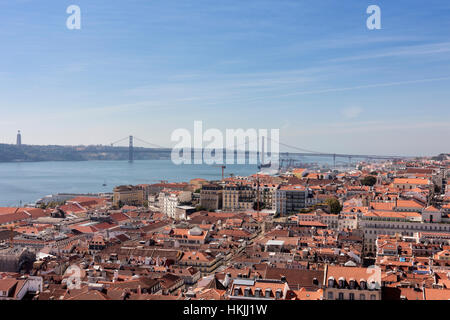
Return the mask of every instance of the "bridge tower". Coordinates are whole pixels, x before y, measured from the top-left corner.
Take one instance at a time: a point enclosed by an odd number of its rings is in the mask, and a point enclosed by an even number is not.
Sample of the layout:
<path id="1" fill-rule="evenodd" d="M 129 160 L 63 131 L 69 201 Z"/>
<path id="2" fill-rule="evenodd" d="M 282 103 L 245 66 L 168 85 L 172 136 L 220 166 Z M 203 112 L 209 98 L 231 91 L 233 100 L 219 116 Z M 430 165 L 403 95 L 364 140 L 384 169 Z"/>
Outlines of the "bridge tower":
<path id="1" fill-rule="evenodd" d="M 133 162 L 133 137 L 131 134 L 129 137 L 129 161 L 130 163 Z"/>

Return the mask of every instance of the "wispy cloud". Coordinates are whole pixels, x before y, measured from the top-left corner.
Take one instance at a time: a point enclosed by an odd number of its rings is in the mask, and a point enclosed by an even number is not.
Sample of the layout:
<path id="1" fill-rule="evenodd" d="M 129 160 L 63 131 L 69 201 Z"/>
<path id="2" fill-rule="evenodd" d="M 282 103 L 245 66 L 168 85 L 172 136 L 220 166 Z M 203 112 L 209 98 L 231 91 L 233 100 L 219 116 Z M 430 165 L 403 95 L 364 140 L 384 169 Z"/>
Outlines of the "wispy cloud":
<path id="1" fill-rule="evenodd" d="M 317 135 L 326 135 L 346 134 L 369 133 L 384 133 L 387 131 L 405 131 L 425 129 L 438 129 L 438 128 L 450 130 L 450 119 L 446 121 L 425 121 L 411 120 L 407 122 L 387 121 L 364 121 L 355 123 L 353 122 L 345 122 L 331 123 L 321 126 L 308 127 L 299 129 L 292 130 L 286 133 L 286 138 L 289 137 Z"/>
<path id="2" fill-rule="evenodd" d="M 393 57 L 416 56 L 421 55 L 446 54 L 450 52 L 450 42 L 442 42 L 438 43 L 435 43 L 419 45 L 415 45 L 398 47 L 386 49 L 375 53 L 355 55 L 353 56 L 337 58 L 328 60 L 331 62 L 344 62 L 360 60 L 376 59 L 380 58 Z"/>
<path id="3" fill-rule="evenodd" d="M 256 100 L 272 98 L 277 98 L 293 96 L 297 96 L 315 94 L 320 94 L 334 92 L 352 91 L 353 90 L 372 88 L 387 87 L 404 85 L 430 82 L 450 80 L 450 75 L 445 77 L 434 78 L 411 80 L 401 81 L 380 83 L 365 85 L 346 87 L 342 87 L 322 89 L 306 91 L 291 92 L 291 93 L 279 95 L 270 96 L 266 96 L 257 98 L 251 100 Z"/>
<path id="4" fill-rule="evenodd" d="M 353 119 L 358 117 L 363 111 L 363 110 L 361 107 L 357 106 L 350 106 L 352 107 L 347 107 L 341 110 L 341 113 L 345 118 L 349 119 Z"/>

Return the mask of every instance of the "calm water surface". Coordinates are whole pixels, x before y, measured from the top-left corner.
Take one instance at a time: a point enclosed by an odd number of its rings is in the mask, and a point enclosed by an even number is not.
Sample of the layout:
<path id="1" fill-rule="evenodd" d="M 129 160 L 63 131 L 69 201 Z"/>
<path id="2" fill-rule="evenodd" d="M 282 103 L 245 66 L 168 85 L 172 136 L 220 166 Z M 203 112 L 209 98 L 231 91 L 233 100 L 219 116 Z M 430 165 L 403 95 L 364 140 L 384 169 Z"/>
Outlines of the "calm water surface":
<path id="1" fill-rule="evenodd" d="M 207 165 L 175 165 L 169 160 L 137 160 L 132 163 L 125 161 L 78 161 L 11 163 L 0 163 L 0 206 L 18 206 L 20 201 L 24 203 L 33 203 L 40 198 L 46 195 L 58 193 L 86 193 L 111 192 L 114 186 L 124 184 L 156 183 L 163 179 L 172 182 L 186 182 L 194 178 L 201 178 L 212 180 L 221 178 L 221 168 Z M 258 172 L 256 165 L 227 165 L 225 172 L 226 177 L 231 173 L 235 175 L 249 175 Z M 105 181 L 107 186 L 101 186 Z"/>
<path id="2" fill-rule="evenodd" d="M 87 193 L 112 192 L 113 187 L 122 184 L 150 184 L 165 180 L 172 182 L 187 182 L 194 178 L 202 178 L 208 180 L 216 180 L 221 179 L 221 168 L 208 165 L 174 165 L 171 160 L 137 160 L 132 163 L 125 161 L 75 161 L 12 163 L 0 163 L 0 206 L 17 206 L 21 204 L 32 203 L 47 195 L 59 193 Z M 247 176 L 255 173 L 259 170 L 256 165 L 243 164 L 227 165 L 225 173 L 226 178 L 231 174 L 242 176 Z M 317 163 L 330 163 L 331 159 L 310 157 L 309 161 Z M 106 182 L 107 186 L 101 186 Z"/>

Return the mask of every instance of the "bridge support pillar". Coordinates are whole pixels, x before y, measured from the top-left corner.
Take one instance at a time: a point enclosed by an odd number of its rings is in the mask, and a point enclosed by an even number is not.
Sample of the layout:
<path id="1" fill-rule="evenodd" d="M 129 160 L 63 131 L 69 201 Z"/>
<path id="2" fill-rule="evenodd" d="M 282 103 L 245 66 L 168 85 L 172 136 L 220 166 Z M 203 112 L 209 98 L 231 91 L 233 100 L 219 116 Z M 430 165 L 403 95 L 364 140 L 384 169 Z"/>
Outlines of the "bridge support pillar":
<path id="1" fill-rule="evenodd" d="M 133 137 L 131 134 L 129 137 L 129 161 L 130 163 L 133 162 Z"/>

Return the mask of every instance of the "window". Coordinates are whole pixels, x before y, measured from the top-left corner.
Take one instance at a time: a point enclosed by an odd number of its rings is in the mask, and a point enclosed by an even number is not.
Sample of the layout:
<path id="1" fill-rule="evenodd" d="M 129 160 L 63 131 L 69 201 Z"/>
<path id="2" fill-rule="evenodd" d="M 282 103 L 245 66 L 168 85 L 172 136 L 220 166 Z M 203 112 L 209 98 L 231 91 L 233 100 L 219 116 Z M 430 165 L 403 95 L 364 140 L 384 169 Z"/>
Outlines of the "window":
<path id="1" fill-rule="evenodd" d="M 370 294 L 370 299 L 372 300 L 376 300 L 376 295 L 372 294 L 371 296 Z"/>
<path id="2" fill-rule="evenodd" d="M 350 293 L 349 296 L 349 300 L 354 300 L 354 293 Z"/>
<path id="3" fill-rule="evenodd" d="M 328 287 L 334 287 L 334 280 L 335 279 L 332 278 L 328 279 Z"/>
<path id="4" fill-rule="evenodd" d="M 360 294 L 360 300 L 365 300 L 365 294 Z"/>
<path id="5" fill-rule="evenodd" d="M 337 299 L 341 300 L 344 300 L 344 293 L 340 292 L 339 294 L 339 298 Z"/>
<path id="6" fill-rule="evenodd" d="M 333 292 L 328 292 L 328 300 L 333 300 L 334 298 Z"/>

